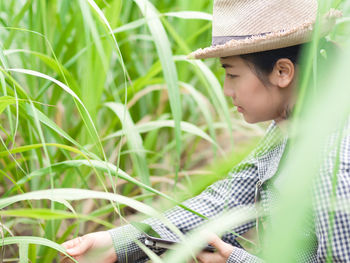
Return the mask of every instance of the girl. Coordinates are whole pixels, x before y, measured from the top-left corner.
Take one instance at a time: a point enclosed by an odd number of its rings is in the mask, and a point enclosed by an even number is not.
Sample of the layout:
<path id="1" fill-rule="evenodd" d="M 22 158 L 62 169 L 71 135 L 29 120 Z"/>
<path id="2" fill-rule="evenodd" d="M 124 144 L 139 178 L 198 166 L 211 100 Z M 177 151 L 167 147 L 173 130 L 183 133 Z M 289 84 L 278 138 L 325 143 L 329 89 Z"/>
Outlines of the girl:
<path id="1" fill-rule="evenodd" d="M 309 0 L 214 0 L 212 46 L 194 52 L 189 56 L 196 58 L 218 57 L 226 72 L 224 87 L 224 94 L 232 98 L 234 104 L 249 124 L 273 120 L 267 132 L 255 150 L 229 173 L 226 179 L 217 182 L 209 187 L 199 195 L 184 202 L 186 206 L 208 217 L 214 217 L 228 207 L 251 206 L 251 210 L 256 199 L 259 195 L 266 213 L 270 212 L 273 193 L 271 186 L 288 141 L 288 119 L 297 100 L 296 96 L 299 66 L 299 57 L 304 43 L 310 41 L 312 29 L 315 22 L 318 8 L 317 1 Z M 73 256 L 80 262 L 89 262 L 89 252 L 108 247 L 98 260 L 94 259 L 93 262 L 147 262 L 147 256 L 136 244 L 134 240 L 144 241 L 145 236 L 130 224 L 107 231 L 96 232 L 68 241 L 63 244 L 69 254 Z M 197 257 L 200 262 L 261 262 L 262 260 L 243 249 L 237 240 L 237 236 L 228 232 L 220 238 L 214 235 L 209 243 L 217 249 L 216 253 L 201 252 Z M 317 213 L 312 218 L 315 229 L 307 230 L 308 244 L 307 249 L 301 251 L 296 259 L 297 262 L 326 262 L 329 218 L 323 213 Z M 350 215 L 334 216 L 333 242 L 331 248 L 334 262 L 350 262 L 349 242 L 350 238 Z M 181 232 L 185 233 L 199 226 L 204 220 L 184 209 L 175 207 L 164 214 Z M 175 240 L 179 238 L 158 220 L 151 218 L 144 221 L 152 227 L 162 238 Z M 325 35 L 331 30 L 336 18 L 341 15 L 339 11 L 331 10 L 321 21 L 321 35 Z M 342 163 L 349 164 L 350 137 L 346 136 L 342 141 L 340 159 Z M 255 220 L 235 228 L 234 232 L 240 235 L 246 234 L 257 225 Z M 349 170 L 348 175 L 338 182 L 340 188 L 347 188 L 349 184 Z M 349 199 L 349 193 L 343 191 L 341 198 Z M 158 255 L 164 251 L 152 248 Z"/>

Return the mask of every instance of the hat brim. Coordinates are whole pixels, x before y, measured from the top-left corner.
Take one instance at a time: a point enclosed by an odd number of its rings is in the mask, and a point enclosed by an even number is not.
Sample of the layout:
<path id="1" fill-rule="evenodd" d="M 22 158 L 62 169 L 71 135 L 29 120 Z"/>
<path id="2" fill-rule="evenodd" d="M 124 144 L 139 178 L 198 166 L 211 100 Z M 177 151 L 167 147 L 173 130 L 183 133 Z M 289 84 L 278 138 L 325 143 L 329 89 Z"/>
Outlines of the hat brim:
<path id="1" fill-rule="evenodd" d="M 225 57 L 252 53 L 282 48 L 308 42 L 312 40 L 312 34 L 315 22 L 316 21 L 309 21 L 289 30 L 274 32 L 263 35 L 259 35 L 240 40 L 233 39 L 221 45 L 207 47 L 203 49 L 201 48 L 193 52 L 187 56 L 190 59 L 200 59 L 218 57 Z M 325 36 L 331 31 L 335 24 L 336 19 L 342 16 L 341 11 L 333 9 L 331 9 L 328 13 L 324 15 L 320 21 L 319 32 L 320 37 Z"/>

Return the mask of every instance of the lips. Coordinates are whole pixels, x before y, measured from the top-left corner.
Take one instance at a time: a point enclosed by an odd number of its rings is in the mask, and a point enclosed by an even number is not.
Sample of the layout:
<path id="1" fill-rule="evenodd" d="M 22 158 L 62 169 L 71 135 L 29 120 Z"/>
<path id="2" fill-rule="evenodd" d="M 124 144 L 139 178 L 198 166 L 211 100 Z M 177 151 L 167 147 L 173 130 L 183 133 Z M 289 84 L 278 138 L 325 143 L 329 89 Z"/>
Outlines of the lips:
<path id="1" fill-rule="evenodd" d="M 242 111 L 243 109 L 241 106 L 237 105 L 234 103 L 234 106 L 236 106 L 238 111 Z"/>
<path id="2" fill-rule="evenodd" d="M 241 106 L 237 105 L 233 100 L 233 104 L 236 108 L 237 106 L 237 111 L 239 112 L 243 112 L 244 110 Z"/>

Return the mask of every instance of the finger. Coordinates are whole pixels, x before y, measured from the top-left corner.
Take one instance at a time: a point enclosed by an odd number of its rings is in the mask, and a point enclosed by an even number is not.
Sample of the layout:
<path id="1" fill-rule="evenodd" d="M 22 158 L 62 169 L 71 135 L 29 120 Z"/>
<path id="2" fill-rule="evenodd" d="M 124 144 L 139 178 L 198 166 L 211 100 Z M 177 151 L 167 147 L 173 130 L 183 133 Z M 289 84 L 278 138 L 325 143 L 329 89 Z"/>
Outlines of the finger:
<path id="1" fill-rule="evenodd" d="M 199 259 L 202 258 L 203 260 L 203 256 L 200 254 L 204 253 L 202 252 L 198 254 L 194 257 L 196 258 L 192 257 L 191 260 L 187 263 L 201 263 L 203 262 Z"/>
<path id="2" fill-rule="evenodd" d="M 196 258 L 199 263 L 202 262 L 203 262 L 204 258 L 203 252 L 201 253 L 199 253 L 196 257 Z"/>
<path id="3" fill-rule="evenodd" d="M 203 230 L 202 232 L 205 237 L 206 241 L 207 239 L 208 244 L 209 244 L 217 248 L 219 247 L 217 246 L 221 246 L 223 242 L 220 237 L 219 237 L 213 232 L 207 230 Z"/>
<path id="4" fill-rule="evenodd" d="M 208 236 L 208 243 L 218 249 L 219 249 L 220 245 L 221 247 L 223 242 L 224 243 L 217 235 L 213 233 L 209 233 Z"/>
<path id="5" fill-rule="evenodd" d="M 79 237 L 75 238 L 71 240 L 65 242 L 61 244 L 63 247 L 67 249 L 71 248 L 75 246 L 79 243 L 80 243 L 82 239 L 80 238 L 82 237 Z"/>
<path id="6" fill-rule="evenodd" d="M 216 248 L 219 253 L 225 257 L 227 257 L 230 255 L 234 248 L 231 244 L 225 242 L 215 234 L 211 233 L 209 234 L 210 238 L 208 243 Z"/>
<path id="7" fill-rule="evenodd" d="M 80 242 L 75 246 L 66 250 L 66 252 L 72 256 L 78 256 L 84 254 L 92 245 L 92 241 L 91 239 L 82 237 L 81 239 L 80 237 Z"/>

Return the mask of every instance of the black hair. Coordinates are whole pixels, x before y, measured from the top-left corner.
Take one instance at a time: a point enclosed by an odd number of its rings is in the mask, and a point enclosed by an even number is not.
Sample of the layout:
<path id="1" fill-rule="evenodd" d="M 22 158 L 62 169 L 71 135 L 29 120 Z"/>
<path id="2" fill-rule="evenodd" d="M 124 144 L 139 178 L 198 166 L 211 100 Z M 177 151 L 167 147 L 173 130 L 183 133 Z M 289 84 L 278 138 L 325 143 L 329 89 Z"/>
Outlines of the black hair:
<path id="1" fill-rule="evenodd" d="M 286 58 L 290 59 L 293 64 L 296 65 L 298 64 L 300 55 L 303 45 L 304 44 L 292 46 L 289 47 L 266 51 L 254 53 L 240 55 L 241 58 L 248 63 L 249 67 L 251 64 L 253 67 L 252 69 L 256 75 L 262 82 L 266 87 L 270 83 L 268 79 L 268 75 L 272 72 L 274 67 L 276 63 L 279 59 Z"/>

